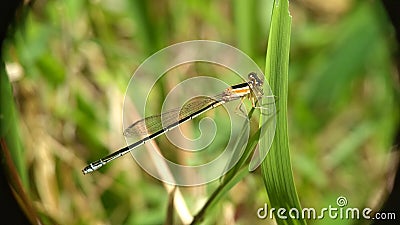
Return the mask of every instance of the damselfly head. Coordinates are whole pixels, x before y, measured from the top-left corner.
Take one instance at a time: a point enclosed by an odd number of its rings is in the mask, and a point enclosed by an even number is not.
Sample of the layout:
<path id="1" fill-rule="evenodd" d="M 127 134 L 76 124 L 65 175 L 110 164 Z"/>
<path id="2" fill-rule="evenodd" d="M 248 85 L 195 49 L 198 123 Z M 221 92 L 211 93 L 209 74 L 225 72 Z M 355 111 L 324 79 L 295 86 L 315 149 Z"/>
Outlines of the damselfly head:
<path id="1" fill-rule="evenodd" d="M 263 85 L 263 80 L 259 78 L 255 72 L 251 72 L 251 74 L 250 72 L 248 76 L 249 82 L 249 84 L 253 85 L 251 86 L 256 86 L 258 87 Z"/>

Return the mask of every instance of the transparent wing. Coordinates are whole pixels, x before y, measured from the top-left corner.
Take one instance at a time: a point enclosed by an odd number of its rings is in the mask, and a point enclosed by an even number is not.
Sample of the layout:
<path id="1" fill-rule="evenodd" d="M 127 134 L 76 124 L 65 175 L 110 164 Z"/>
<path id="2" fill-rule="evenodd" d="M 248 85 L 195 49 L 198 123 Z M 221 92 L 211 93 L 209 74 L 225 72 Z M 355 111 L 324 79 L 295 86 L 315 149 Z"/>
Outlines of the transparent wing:
<path id="1" fill-rule="evenodd" d="M 217 103 L 223 98 L 223 94 L 213 97 L 200 96 L 190 99 L 185 105 L 180 108 L 173 109 L 159 115 L 153 115 L 137 121 L 128 127 L 124 132 L 124 136 L 129 137 L 140 137 L 150 135 L 157 132 L 161 130 L 165 127 L 178 123 L 180 120 L 193 115 L 199 112 L 213 104 Z"/>

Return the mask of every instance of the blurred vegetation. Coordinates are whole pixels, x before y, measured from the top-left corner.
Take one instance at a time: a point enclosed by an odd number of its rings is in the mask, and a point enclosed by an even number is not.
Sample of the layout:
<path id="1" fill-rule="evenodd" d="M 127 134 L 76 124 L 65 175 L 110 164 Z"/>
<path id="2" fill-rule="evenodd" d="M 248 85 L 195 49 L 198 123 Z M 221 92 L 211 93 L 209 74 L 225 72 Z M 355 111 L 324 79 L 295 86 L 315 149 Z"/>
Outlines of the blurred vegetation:
<path id="1" fill-rule="evenodd" d="M 196 39 L 216 40 L 235 46 L 248 54 L 260 67 L 264 68 L 272 0 L 251 1 L 144 1 L 105 0 L 94 1 L 76 0 L 54 1 L 35 0 L 31 6 L 24 22 L 7 41 L 3 55 L 16 102 L 22 151 L 13 155 L 25 188 L 45 224 L 163 224 L 166 219 L 169 187 L 149 176 L 128 155 L 93 175 L 83 176 L 80 171 L 87 163 L 125 145 L 122 133 L 122 105 L 125 89 L 134 70 L 151 54 L 174 43 Z M 335 205 L 337 196 L 346 196 L 350 207 L 368 207 L 378 210 L 384 199 L 396 159 L 391 152 L 395 130 L 399 122 L 399 87 L 391 57 L 394 47 L 394 34 L 378 1 L 328 1 L 307 0 L 291 2 L 292 28 L 289 75 L 289 136 L 295 182 L 302 206 L 319 208 Z M 205 224 L 223 224 L 233 220 L 237 224 L 266 224 L 256 217 L 256 211 L 268 201 L 262 179 L 258 170 L 248 175 L 231 190 L 229 195 L 219 200 L 218 206 L 206 216 Z M 180 188 L 185 204 L 176 206 L 174 222 L 181 224 L 187 210 L 194 216 L 218 185 L 218 180 L 208 185 L 190 188 Z M 191 68 L 182 78 L 204 73 L 207 69 Z M 346 220 L 334 220 L 335 224 L 351 224 L 358 221 Z M 327 220 L 314 220 L 308 224 L 332 224 Z M 224 114 L 215 112 L 216 121 L 224 120 Z M 162 82 L 164 95 L 168 93 L 168 82 Z"/>

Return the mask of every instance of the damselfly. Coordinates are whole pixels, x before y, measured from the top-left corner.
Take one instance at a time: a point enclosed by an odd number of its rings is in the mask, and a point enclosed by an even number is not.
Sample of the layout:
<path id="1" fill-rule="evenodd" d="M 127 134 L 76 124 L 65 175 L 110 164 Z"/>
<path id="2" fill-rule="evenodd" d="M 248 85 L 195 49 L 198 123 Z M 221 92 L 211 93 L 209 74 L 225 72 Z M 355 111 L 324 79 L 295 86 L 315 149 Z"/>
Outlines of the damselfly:
<path id="1" fill-rule="evenodd" d="M 221 94 L 213 97 L 205 97 L 207 96 L 196 97 L 188 101 L 182 108 L 174 109 L 158 115 L 147 117 L 136 122 L 129 126 L 124 132 L 124 136 L 129 137 L 138 136 L 145 137 L 140 140 L 121 149 L 101 159 L 91 163 L 82 170 L 83 174 L 91 173 L 96 170 L 115 159 L 120 157 L 131 151 L 139 146 L 144 144 L 148 141 L 153 139 L 161 135 L 183 123 L 190 120 L 207 111 L 228 102 L 248 97 L 251 101 L 253 107 L 256 107 L 256 103 L 263 97 L 263 81 L 256 75 L 258 74 L 252 72 L 248 76 L 249 81 L 244 83 L 238 84 L 225 89 Z"/>

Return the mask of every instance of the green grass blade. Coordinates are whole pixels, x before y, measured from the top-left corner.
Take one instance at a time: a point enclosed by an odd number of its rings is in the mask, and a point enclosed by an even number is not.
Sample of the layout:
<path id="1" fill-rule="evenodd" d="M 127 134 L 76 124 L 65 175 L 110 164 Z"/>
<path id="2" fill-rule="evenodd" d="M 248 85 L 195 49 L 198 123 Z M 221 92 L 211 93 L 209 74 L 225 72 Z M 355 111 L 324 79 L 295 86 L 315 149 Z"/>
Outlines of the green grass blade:
<path id="1" fill-rule="evenodd" d="M 1 109 L 0 110 L 0 120 L 1 124 L 0 129 L 0 138 L 5 141 L 10 152 L 13 162 L 22 181 L 22 182 L 27 189 L 28 185 L 28 180 L 26 171 L 24 153 L 19 135 L 18 128 L 18 122 L 14 103 L 12 93 L 12 87 L 9 81 L 8 76 L 5 70 L 5 66 L 3 61 L 0 69 L 1 70 L 0 75 L 0 87 L 2 91 L 2 94 L 0 98 Z"/>
<path id="2" fill-rule="evenodd" d="M 203 220 L 207 212 L 208 211 L 214 208 L 215 206 L 221 199 L 223 197 L 239 182 L 247 175 L 249 174 L 249 171 L 244 166 L 242 169 L 238 171 L 235 175 L 228 180 L 224 180 L 224 182 L 220 185 L 218 187 L 212 194 L 208 199 L 207 201 L 200 211 L 197 213 L 192 222 L 191 225 L 200 224 Z"/>
<path id="3" fill-rule="evenodd" d="M 220 199 L 228 193 L 230 189 L 243 179 L 249 172 L 246 165 L 251 155 L 256 147 L 260 137 L 266 129 L 262 129 L 270 125 L 269 120 L 266 121 L 261 128 L 256 131 L 250 138 L 246 145 L 245 138 L 246 128 L 254 111 L 254 107 L 248 114 L 249 121 L 247 119 L 243 125 L 242 132 L 235 145 L 235 152 L 242 153 L 239 160 L 232 168 L 223 178 L 221 183 L 218 187 L 212 194 L 202 208 L 197 214 L 194 218 L 192 224 L 197 224 L 201 222 L 205 216 L 207 211 L 210 211 L 218 203 Z M 240 150 L 244 148 L 243 152 Z"/>
<path id="4" fill-rule="evenodd" d="M 274 215 L 278 224 L 306 224 L 305 220 L 294 219 L 289 217 L 287 212 L 292 208 L 296 208 L 301 213 L 301 208 L 295 188 L 289 152 L 289 145 L 287 123 L 287 107 L 288 85 L 288 74 L 289 58 L 290 40 L 291 18 L 289 14 L 287 0 L 281 0 L 279 1 L 274 1 L 268 44 L 268 49 L 266 59 L 266 66 L 265 73 L 273 92 L 277 96 L 276 107 L 277 112 L 276 119 L 277 123 L 275 137 L 270 151 L 261 167 L 264 181 L 270 202 L 269 208 L 275 208 Z M 268 132 L 260 141 L 260 151 L 268 151 Z M 280 218 L 276 213 L 279 208 L 286 208 L 286 219 Z M 261 119 L 261 124 L 268 118 L 262 112 Z"/>
<path id="5" fill-rule="evenodd" d="M 255 2 L 253 1 L 249 1 L 235 0 L 233 3 L 233 11 L 236 34 L 237 40 L 237 47 L 247 54 L 252 58 L 254 58 L 254 46 L 255 26 L 249 26 L 249 24 L 256 24 L 256 17 L 254 16 Z"/>
<path id="6" fill-rule="evenodd" d="M 1 60 L 0 65 L 0 89 L 2 92 L 0 99 L 0 165 L 3 172 L 8 183 L 9 187 L 22 210 L 26 214 L 26 218 L 33 224 L 38 224 L 40 221 L 36 212 L 31 203 L 32 202 L 26 192 L 29 188 L 28 174 L 25 162 L 24 151 L 19 134 L 18 125 L 19 123 L 12 92 L 12 86 L 9 80 L 8 75 L 5 69 L 5 64 Z"/>
<path id="7" fill-rule="evenodd" d="M 230 180 L 244 164 L 248 157 L 246 155 L 250 154 L 253 150 L 259 139 L 257 136 L 257 140 L 251 140 L 254 139 L 256 135 L 255 135 L 248 141 L 248 145 L 245 146 L 246 140 L 247 142 L 246 132 L 248 132 L 249 125 L 250 121 L 246 120 L 243 125 L 241 131 L 240 135 L 235 144 L 234 150 L 234 154 L 231 159 L 231 160 L 228 165 L 229 169 L 231 166 L 231 169 L 227 172 L 225 176 L 222 177 L 222 182 L 223 184 L 226 180 Z M 250 119 L 254 111 L 253 107 L 248 114 L 248 118 Z M 238 161 L 236 161 L 237 157 L 240 157 Z M 236 164 L 233 167 L 232 164 Z M 244 148 L 244 150 L 241 149 Z"/>

